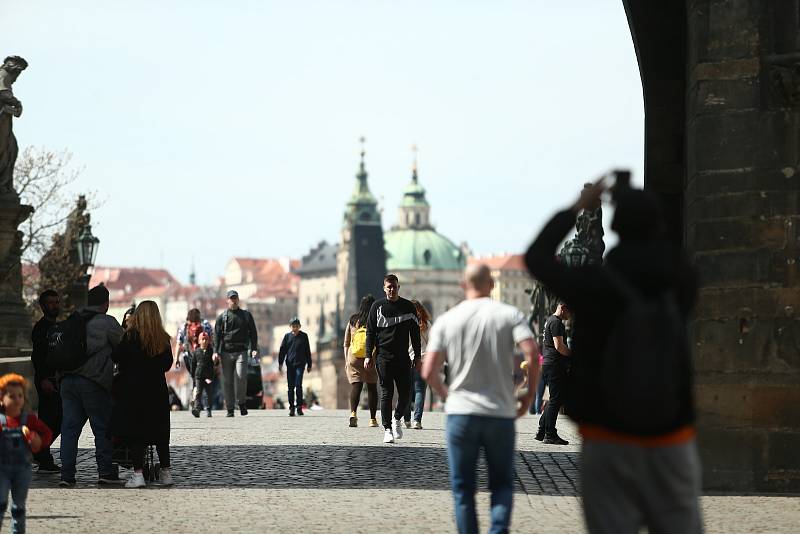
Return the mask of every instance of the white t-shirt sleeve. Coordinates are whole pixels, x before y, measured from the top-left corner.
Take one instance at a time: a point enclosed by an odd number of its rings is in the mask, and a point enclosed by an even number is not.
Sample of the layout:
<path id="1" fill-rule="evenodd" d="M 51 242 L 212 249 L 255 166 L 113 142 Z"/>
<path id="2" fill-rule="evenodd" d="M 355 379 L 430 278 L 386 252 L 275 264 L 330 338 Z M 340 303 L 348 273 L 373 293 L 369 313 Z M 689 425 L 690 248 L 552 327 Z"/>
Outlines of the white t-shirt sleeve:
<path id="1" fill-rule="evenodd" d="M 445 352 L 446 346 L 445 334 L 443 325 L 445 321 L 440 320 L 435 322 L 431 328 L 427 342 L 426 353 L 434 352 Z"/>
<path id="2" fill-rule="evenodd" d="M 527 339 L 533 338 L 534 336 L 523 313 L 517 309 L 513 309 L 511 313 L 512 331 L 513 338 L 515 343 L 519 343 Z"/>

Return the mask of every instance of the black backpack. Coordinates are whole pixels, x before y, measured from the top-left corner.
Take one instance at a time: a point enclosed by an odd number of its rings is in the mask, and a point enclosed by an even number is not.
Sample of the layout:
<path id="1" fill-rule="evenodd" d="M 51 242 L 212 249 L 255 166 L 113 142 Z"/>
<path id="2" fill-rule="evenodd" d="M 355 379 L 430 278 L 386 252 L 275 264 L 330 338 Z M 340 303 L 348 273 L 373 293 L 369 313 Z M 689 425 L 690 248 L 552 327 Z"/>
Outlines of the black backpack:
<path id="1" fill-rule="evenodd" d="M 604 352 L 602 382 L 605 410 L 604 418 L 612 430 L 640 436 L 656 436 L 675 430 L 680 426 L 690 385 L 690 356 L 685 322 L 673 291 L 668 290 L 655 297 L 646 297 L 617 274 L 612 273 L 618 287 L 626 297 L 627 306 L 618 318 L 611 332 Z"/>
<path id="2" fill-rule="evenodd" d="M 65 372 L 74 370 L 85 364 L 89 357 L 87 346 L 87 323 L 95 314 L 83 314 L 74 311 L 68 318 L 50 327 L 47 334 L 48 348 L 46 362 L 48 366 L 56 371 Z"/>

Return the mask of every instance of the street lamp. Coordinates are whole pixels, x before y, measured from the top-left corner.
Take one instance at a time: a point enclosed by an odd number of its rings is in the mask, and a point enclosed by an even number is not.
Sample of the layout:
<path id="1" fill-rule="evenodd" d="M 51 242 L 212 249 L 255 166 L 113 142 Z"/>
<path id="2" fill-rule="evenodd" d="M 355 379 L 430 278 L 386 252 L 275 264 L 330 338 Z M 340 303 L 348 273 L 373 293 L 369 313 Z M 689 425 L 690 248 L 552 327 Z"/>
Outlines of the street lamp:
<path id="1" fill-rule="evenodd" d="M 91 224 L 86 224 L 81 234 L 78 238 L 76 243 L 77 249 L 78 262 L 83 270 L 87 271 L 94 266 L 98 249 L 99 239 L 91 233 Z"/>

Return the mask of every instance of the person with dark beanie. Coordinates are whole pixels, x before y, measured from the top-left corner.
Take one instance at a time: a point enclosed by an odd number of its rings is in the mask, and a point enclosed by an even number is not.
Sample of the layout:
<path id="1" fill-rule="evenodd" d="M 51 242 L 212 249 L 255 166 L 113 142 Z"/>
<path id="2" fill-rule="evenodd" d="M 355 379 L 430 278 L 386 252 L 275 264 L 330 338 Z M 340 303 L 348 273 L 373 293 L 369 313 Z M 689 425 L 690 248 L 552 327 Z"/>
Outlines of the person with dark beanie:
<path id="1" fill-rule="evenodd" d="M 123 334 L 123 329 L 114 317 L 107 314 L 109 306 L 109 291 L 104 285 L 98 285 L 88 291 L 88 305 L 78 312 L 85 323 L 87 356 L 85 363 L 73 370 L 63 373 L 60 379 L 60 390 L 63 412 L 61 431 L 60 457 L 62 464 L 60 486 L 71 487 L 75 485 L 78 439 L 88 418 L 95 438 L 95 452 L 100 484 L 116 484 L 122 482 L 112 461 L 113 448 L 109 433 L 112 411 L 113 362 L 111 358 L 112 351 L 119 343 Z"/>
<path id="2" fill-rule="evenodd" d="M 575 225 L 577 216 L 584 210 L 596 210 L 606 188 L 602 180 L 585 188 L 576 204 L 552 217 L 528 250 L 524 259 L 531 274 L 567 304 L 573 316 L 569 394 L 566 399 L 567 412 L 578 424 L 583 438 L 581 476 L 584 513 L 589 533 L 637 532 L 642 525 L 652 532 L 700 533 L 702 529 L 698 501 L 700 486 L 700 465 L 695 439 L 691 357 L 685 321 L 696 299 L 696 284 L 694 274 L 678 245 L 667 238 L 659 200 L 652 193 L 627 187 L 627 173 L 618 173 L 613 196 L 616 207 L 612 228 L 619 236 L 619 245 L 606 255 L 604 265 L 570 266 L 556 260 L 556 249 Z"/>
<path id="3" fill-rule="evenodd" d="M 61 399 L 58 390 L 56 371 L 47 365 L 48 337 L 48 330 L 55 325 L 61 310 L 59 294 L 50 288 L 41 293 L 38 302 L 43 315 L 35 325 L 31 333 L 32 349 L 31 358 L 34 368 L 34 384 L 39 399 L 38 412 L 38 417 L 51 429 L 54 440 L 60 433 L 62 414 Z M 38 464 L 38 473 L 60 473 L 60 467 L 55 463 L 48 444 L 44 444 L 42 448 L 34 455 L 34 459 Z"/>

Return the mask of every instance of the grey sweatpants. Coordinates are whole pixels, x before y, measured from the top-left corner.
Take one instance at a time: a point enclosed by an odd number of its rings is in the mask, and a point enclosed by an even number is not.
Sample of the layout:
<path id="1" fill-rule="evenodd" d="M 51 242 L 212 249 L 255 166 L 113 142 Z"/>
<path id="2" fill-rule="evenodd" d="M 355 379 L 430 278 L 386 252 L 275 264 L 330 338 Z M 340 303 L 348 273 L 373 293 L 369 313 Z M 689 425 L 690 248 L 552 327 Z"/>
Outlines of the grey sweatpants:
<path id="1" fill-rule="evenodd" d="M 246 404 L 247 387 L 247 379 L 248 361 L 246 352 L 227 353 L 223 352 L 221 356 L 223 376 L 223 387 L 225 402 L 227 410 L 232 410 L 238 405 Z"/>
<path id="2" fill-rule="evenodd" d="M 695 441 L 677 445 L 651 448 L 592 440 L 583 442 L 581 462 L 581 480 L 584 512 L 588 530 L 592 534 L 638 534 L 640 526 L 647 526 L 649 534 L 698 534 L 703 531 L 698 501 L 701 481 L 701 468 Z"/>

